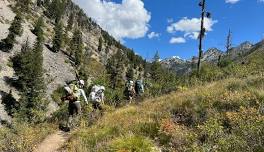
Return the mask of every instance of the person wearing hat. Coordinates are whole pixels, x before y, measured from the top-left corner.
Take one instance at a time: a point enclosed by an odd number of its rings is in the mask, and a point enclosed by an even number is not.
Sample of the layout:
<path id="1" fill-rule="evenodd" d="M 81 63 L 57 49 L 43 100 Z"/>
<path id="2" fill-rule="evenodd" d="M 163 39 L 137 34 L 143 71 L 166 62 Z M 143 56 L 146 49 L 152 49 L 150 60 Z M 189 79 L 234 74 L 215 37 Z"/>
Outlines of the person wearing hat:
<path id="1" fill-rule="evenodd" d="M 88 100 L 85 93 L 83 89 L 84 85 L 84 80 L 79 80 L 76 86 L 76 84 L 70 84 L 69 86 L 65 86 L 64 88 L 67 92 L 67 94 L 64 98 L 63 96 L 62 99 L 64 102 L 65 100 L 69 101 L 68 108 L 69 116 L 67 124 L 67 127 L 71 128 L 73 123 L 72 124 L 73 118 L 79 119 L 77 118 L 81 113 L 81 105 L 80 101 L 82 96 L 86 104 L 88 104 Z"/>
<path id="2" fill-rule="evenodd" d="M 98 110 L 102 111 L 103 109 L 101 105 L 102 104 L 104 104 L 104 94 L 105 88 L 106 87 L 102 86 L 95 85 L 94 87 L 93 85 L 91 92 L 89 96 L 90 100 L 91 100 L 93 109 L 95 110 L 99 109 Z"/>
<path id="3" fill-rule="evenodd" d="M 135 94 L 134 86 L 134 82 L 132 80 L 128 80 L 126 84 L 125 91 L 124 89 L 124 94 L 126 98 L 129 102 L 130 103 L 131 103 L 133 98 Z"/>

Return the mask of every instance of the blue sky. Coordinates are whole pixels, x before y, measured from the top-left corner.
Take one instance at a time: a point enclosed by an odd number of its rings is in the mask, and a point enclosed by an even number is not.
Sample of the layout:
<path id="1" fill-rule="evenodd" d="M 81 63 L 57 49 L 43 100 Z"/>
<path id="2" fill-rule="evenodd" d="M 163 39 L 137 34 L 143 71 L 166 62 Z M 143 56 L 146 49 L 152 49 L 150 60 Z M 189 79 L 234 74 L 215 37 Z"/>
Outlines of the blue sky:
<path id="1" fill-rule="evenodd" d="M 195 22 L 199 21 L 200 9 L 198 5 L 199 0 L 121 0 L 110 0 L 106 1 L 94 0 L 75 0 L 94 20 L 111 34 L 123 42 L 126 46 L 135 50 L 135 52 L 148 59 L 152 58 L 157 49 L 162 59 L 163 58 L 174 56 L 180 56 L 181 58 L 188 59 L 197 54 L 198 41 L 194 37 L 195 29 L 197 28 Z M 239 44 L 245 41 L 249 41 L 255 43 L 264 38 L 264 3 L 259 0 L 207 0 L 207 10 L 212 13 L 212 17 L 208 23 L 208 31 L 204 41 L 204 50 L 214 47 L 224 50 L 225 43 L 228 30 L 230 28 L 232 32 L 232 42 L 234 46 Z M 173 30 L 168 30 L 168 26 L 175 26 Z M 174 43 L 169 43 L 174 36 Z"/>

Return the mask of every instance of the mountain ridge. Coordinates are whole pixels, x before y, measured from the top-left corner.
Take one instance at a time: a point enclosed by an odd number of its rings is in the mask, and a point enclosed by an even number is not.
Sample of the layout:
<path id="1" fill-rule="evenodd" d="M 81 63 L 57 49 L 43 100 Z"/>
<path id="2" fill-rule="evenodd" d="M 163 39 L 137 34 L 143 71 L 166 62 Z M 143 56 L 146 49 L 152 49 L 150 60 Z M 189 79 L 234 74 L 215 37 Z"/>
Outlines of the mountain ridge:
<path id="1" fill-rule="evenodd" d="M 219 57 L 225 57 L 225 56 L 231 59 L 232 60 L 237 60 L 242 57 L 247 55 L 247 53 L 249 53 L 254 46 L 263 44 L 259 42 L 259 43 L 254 44 L 250 43 L 252 42 L 246 41 L 244 42 L 243 42 L 237 46 L 230 49 L 229 52 L 226 52 L 222 51 L 215 47 L 210 48 L 203 52 L 203 54 L 201 60 L 203 62 L 207 62 L 215 64 L 217 64 Z M 165 67 L 173 70 L 177 72 L 175 73 L 189 73 L 192 66 L 198 62 L 198 57 L 194 56 L 192 59 L 188 59 L 186 60 L 179 57 L 175 58 L 175 56 L 167 58 L 161 60 L 161 64 Z"/>

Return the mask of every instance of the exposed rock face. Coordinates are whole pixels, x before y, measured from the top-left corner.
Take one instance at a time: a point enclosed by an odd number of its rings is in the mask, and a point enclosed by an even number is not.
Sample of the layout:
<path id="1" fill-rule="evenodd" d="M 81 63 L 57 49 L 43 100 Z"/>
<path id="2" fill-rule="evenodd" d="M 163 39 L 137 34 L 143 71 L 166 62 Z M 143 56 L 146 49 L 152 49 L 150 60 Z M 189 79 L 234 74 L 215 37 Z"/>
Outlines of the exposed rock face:
<path id="1" fill-rule="evenodd" d="M 48 114 L 49 114 L 55 111 L 58 107 L 58 105 L 54 102 L 52 102 L 52 99 L 50 95 L 52 94 L 54 90 L 56 90 L 59 86 L 63 86 L 67 81 L 73 80 L 75 79 L 74 68 L 66 61 L 68 60 L 67 58 L 62 52 L 54 53 L 51 51 L 46 47 L 44 47 L 43 52 L 43 64 L 45 72 L 44 78 L 47 85 L 47 88 L 46 93 L 49 100 L 50 101 L 51 101 L 48 108 L 49 109 Z"/>
<path id="2" fill-rule="evenodd" d="M 211 62 L 216 62 L 218 60 L 219 56 L 224 54 L 223 52 L 216 48 L 212 48 L 208 49 L 208 50 L 204 52 L 202 59 L 202 61 Z"/>
<path id="3" fill-rule="evenodd" d="M 231 59 L 235 59 L 241 57 L 245 55 L 252 49 L 254 45 L 247 41 L 242 43 L 238 46 L 236 47 L 235 47 L 230 50 L 229 51 L 228 55 L 229 55 Z"/>
<path id="4" fill-rule="evenodd" d="M 6 79 L 13 77 L 14 73 L 14 70 L 8 65 L 9 63 L 9 58 L 14 55 L 13 54 L 0 51 L 0 118 L 1 122 L 3 120 L 10 122 L 11 121 L 11 117 L 6 113 L 4 105 L 2 103 L 2 97 L 7 94 L 10 90 L 13 90 L 13 96 L 16 98 L 18 98 L 18 92 L 13 88 L 6 83 Z M 8 33 L 8 29 L 10 25 L 10 24 L 15 16 L 15 15 L 8 6 L 10 3 L 6 0 L 1 0 L 0 3 L 0 39 L 2 39 L 6 37 Z M 14 48 L 16 48 L 19 46 L 15 45 Z"/>
<path id="5" fill-rule="evenodd" d="M 165 67 L 171 70 L 173 70 L 177 72 L 175 73 L 182 74 L 183 74 L 191 70 L 191 61 L 186 60 L 182 59 L 181 58 L 177 56 L 173 56 L 172 58 L 167 58 L 163 60 L 161 60 L 161 64 Z"/>

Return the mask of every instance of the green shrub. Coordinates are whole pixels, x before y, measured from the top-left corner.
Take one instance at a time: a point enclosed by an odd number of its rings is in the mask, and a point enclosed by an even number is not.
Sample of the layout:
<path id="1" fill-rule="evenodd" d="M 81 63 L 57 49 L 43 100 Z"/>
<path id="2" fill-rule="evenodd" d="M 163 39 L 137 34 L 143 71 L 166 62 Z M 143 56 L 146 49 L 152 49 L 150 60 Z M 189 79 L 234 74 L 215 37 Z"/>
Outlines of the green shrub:
<path id="1" fill-rule="evenodd" d="M 109 146 L 109 152 L 118 152 L 116 151 L 125 152 L 156 152 L 159 150 L 155 150 L 155 146 L 152 141 L 148 139 L 141 136 L 132 136 L 134 135 L 130 136 L 118 138 L 111 142 L 111 144 Z"/>
<path id="2" fill-rule="evenodd" d="M 135 133 L 148 137 L 152 138 L 153 139 L 158 136 L 159 132 L 159 124 L 156 122 L 143 122 L 141 123 L 135 124 L 135 126 L 133 126 L 134 130 Z"/>
<path id="3" fill-rule="evenodd" d="M 86 128 L 78 131 L 69 142 L 67 147 L 69 152 L 70 151 L 86 152 L 89 151 L 101 151 L 98 149 L 102 149 L 102 151 L 105 151 L 107 138 L 108 139 L 110 139 L 116 136 L 120 135 L 120 129 L 117 127 L 103 127 L 99 129 L 95 128 L 90 128 L 88 129 Z"/>
<path id="4" fill-rule="evenodd" d="M 232 63 L 232 60 L 227 58 L 226 59 L 222 59 L 219 63 L 219 65 L 218 63 L 219 67 L 223 68 L 226 67 Z"/>
<path id="5" fill-rule="evenodd" d="M 231 130 L 233 134 L 240 137 L 247 142 L 247 143 L 249 147 L 248 151 L 254 151 L 261 150 L 261 148 L 263 152 L 264 134 L 264 116 L 260 114 L 259 113 L 257 109 L 251 108 L 242 108 L 237 112 L 229 112 L 226 114 L 231 126 L 232 130 Z"/>
<path id="6" fill-rule="evenodd" d="M 58 104 L 60 105 L 63 104 L 61 100 L 61 96 L 62 97 L 66 95 L 66 93 L 63 87 L 58 87 L 57 89 L 52 92 L 51 96 L 53 100 L 54 101 Z"/>
<path id="7" fill-rule="evenodd" d="M 234 80 L 234 81 L 229 82 L 228 86 L 227 84 L 227 89 L 231 91 L 235 91 L 244 90 L 247 88 L 247 84 L 243 81 Z"/>
<path id="8" fill-rule="evenodd" d="M 224 75 L 221 69 L 215 65 L 211 64 L 203 64 L 201 68 L 200 74 L 199 78 L 200 76 L 200 80 L 205 81 L 212 81 L 222 79 L 220 78 L 224 77 Z"/>

